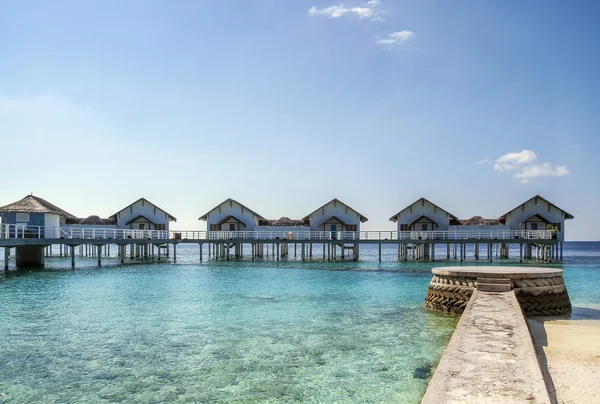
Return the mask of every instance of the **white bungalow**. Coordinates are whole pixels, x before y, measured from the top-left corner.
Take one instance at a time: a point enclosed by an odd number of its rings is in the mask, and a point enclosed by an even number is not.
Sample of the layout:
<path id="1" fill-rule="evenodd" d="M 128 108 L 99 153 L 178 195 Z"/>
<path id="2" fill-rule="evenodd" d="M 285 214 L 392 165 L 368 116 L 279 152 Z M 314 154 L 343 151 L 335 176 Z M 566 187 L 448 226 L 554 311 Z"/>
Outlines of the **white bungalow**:
<path id="1" fill-rule="evenodd" d="M 199 220 L 203 220 L 207 222 L 207 231 L 254 231 L 257 226 L 267 224 L 268 221 L 261 215 L 232 199 L 229 198 L 224 201 L 199 218 Z"/>
<path id="2" fill-rule="evenodd" d="M 345 204 L 336 198 L 327 203 L 303 218 L 302 220 L 309 225 L 311 231 L 328 231 L 332 232 L 343 231 L 360 231 L 360 224 L 369 220 L 364 216 L 349 206 Z"/>
<path id="3" fill-rule="evenodd" d="M 564 222 L 569 219 L 573 219 L 574 216 L 563 210 L 542 197 L 537 195 L 530 199 L 503 215 L 497 220 L 509 226 L 511 230 L 540 230 L 553 229 L 557 230 L 557 238 L 559 242 L 564 242 Z"/>
<path id="4" fill-rule="evenodd" d="M 421 198 L 416 201 L 393 216 L 388 220 L 397 223 L 397 231 L 423 231 L 448 230 L 450 225 L 460 225 L 459 219 L 454 215 L 436 205 L 424 198 Z"/>
<path id="5" fill-rule="evenodd" d="M 131 204 L 109 217 L 109 219 L 116 221 L 117 228 L 122 229 L 151 230 L 158 230 L 169 231 L 169 221 L 176 221 L 176 218 L 144 198 L 143 197 Z"/>

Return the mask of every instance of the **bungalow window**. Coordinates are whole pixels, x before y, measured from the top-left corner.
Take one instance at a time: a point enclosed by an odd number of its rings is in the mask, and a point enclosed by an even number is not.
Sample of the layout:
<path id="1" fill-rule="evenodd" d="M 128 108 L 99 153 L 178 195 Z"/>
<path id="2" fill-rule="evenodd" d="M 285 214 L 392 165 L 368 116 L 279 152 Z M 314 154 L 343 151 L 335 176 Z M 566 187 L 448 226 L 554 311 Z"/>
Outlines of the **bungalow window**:
<path id="1" fill-rule="evenodd" d="M 409 229 L 408 230 L 408 225 L 406 224 L 401 224 L 400 227 L 400 231 L 408 231 Z"/>
<path id="2" fill-rule="evenodd" d="M 155 230 L 159 230 L 163 231 L 166 230 L 166 224 L 155 224 Z"/>
<path id="3" fill-rule="evenodd" d="M 428 229 L 428 225 L 426 224 L 422 224 L 421 227 L 421 231 L 427 231 Z"/>
<path id="4" fill-rule="evenodd" d="M 209 231 L 217 231 L 217 224 L 210 224 L 210 228 Z"/>
<path id="5" fill-rule="evenodd" d="M 531 223 L 530 226 L 530 230 L 538 230 L 538 223 L 534 222 L 535 223 Z"/>
<path id="6" fill-rule="evenodd" d="M 351 225 L 346 225 L 346 230 L 349 231 L 357 231 L 357 225 L 355 224 Z"/>

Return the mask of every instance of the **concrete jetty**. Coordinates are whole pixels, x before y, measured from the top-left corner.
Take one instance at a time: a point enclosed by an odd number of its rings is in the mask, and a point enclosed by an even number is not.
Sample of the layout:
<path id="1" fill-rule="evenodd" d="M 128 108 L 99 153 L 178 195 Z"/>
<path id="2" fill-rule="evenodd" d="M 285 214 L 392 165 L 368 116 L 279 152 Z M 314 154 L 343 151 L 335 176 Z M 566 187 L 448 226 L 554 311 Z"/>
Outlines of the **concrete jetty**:
<path id="1" fill-rule="evenodd" d="M 422 402 L 426 404 L 453 403 L 551 403 L 537 358 L 529 330 L 514 291 L 502 292 L 485 292 L 475 289 L 465 309 L 454 333 L 434 374 Z"/>

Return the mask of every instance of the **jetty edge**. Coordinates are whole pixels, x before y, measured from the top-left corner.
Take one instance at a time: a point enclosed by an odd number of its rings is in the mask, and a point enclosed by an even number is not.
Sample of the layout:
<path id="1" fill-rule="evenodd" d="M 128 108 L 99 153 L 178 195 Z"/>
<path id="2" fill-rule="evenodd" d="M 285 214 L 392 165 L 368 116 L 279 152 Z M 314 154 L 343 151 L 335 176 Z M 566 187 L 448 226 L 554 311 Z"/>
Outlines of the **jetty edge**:
<path id="1" fill-rule="evenodd" d="M 431 311 L 462 315 L 429 384 L 422 401 L 426 404 L 441 403 L 552 403 L 525 315 L 535 316 L 544 311 L 556 316 L 570 313 L 571 306 L 562 275 L 563 271 L 559 269 L 524 267 L 497 267 L 480 266 L 476 267 L 452 267 L 436 268 L 432 270 L 434 276 L 424 303 Z M 449 285 L 453 290 L 441 290 L 440 285 Z M 445 296 L 439 293 L 453 293 Z"/>

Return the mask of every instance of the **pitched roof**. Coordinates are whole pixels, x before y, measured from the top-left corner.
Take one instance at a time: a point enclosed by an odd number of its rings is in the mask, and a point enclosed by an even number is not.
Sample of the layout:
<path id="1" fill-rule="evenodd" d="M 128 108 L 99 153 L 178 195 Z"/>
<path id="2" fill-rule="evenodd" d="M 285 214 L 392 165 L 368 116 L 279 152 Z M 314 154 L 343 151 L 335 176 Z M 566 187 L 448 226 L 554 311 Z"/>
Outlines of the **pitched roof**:
<path id="1" fill-rule="evenodd" d="M 531 198 L 521 204 L 520 204 L 503 215 L 499 217 L 499 220 L 503 220 L 510 213 L 516 209 L 522 206 L 535 199 L 540 199 L 544 201 L 549 205 L 554 207 L 559 210 L 565 214 L 565 219 L 572 219 L 575 217 L 574 216 L 555 205 L 539 195 L 536 195 Z"/>
<path id="2" fill-rule="evenodd" d="M 145 198 L 142 197 L 114 214 L 109 217 L 111 219 L 116 219 L 118 214 L 123 211 L 129 208 L 135 204 L 141 201 L 143 201 L 149 204 L 154 206 L 162 211 L 166 213 L 170 221 L 177 221 L 177 219 L 173 216 L 161 208 L 149 201 Z"/>
<path id="3" fill-rule="evenodd" d="M 500 223 L 498 219 L 486 219 L 480 216 L 474 216 L 468 219 L 460 219 L 460 224 L 463 225 L 467 226 L 471 226 L 480 225 L 478 226 L 487 225 L 499 225 Z"/>
<path id="4" fill-rule="evenodd" d="M 135 222 L 140 219 L 144 219 L 148 222 L 152 224 L 156 224 L 154 222 L 143 215 L 137 215 L 137 216 L 133 218 L 126 223 L 126 225 L 129 225 Z"/>
<path id="5" fill-rule="evenodd" d="M 339 203 L 343 205 L 357 213 L 360 217 L 360 222 L 363 223 L 367 221 L 368 221 L 368 219 L 357 211 L 348 205 L 336 198 L 335 198 L 330 201 L 326 203 L 303 218 L 302 219 L 303 221 L 309 219 L 316 212 L 322 209 L 330 203 L 334 202 Z"/>
<path id="6" fill-rule="evenodd" d="M 407 209 L 419 202 L 423 202 L 421 203 L 427 202 L 431 204 L 435 207 L 441 210 L 449 215 L 450 219 L 452 219 L 458 222 L 459 222 L 459 219 L 454 215 L 435 204 L 423 197 L 422 197 L 417 200 L 404 208 L 390 218 L 389 220 L 395 223 L 398 219 L 397 218 L 399 214 L 400 214 Z"/>
<path id="7" fill-rule="evenodd" d="M 524 220 L 520 223 L 518 224 L 520 225 L 531 220 L 532 218 L 536 217 L 540 219 L 542 221 L 547 224 L 551 223 L 551 222 L 541 215 L 536 213 Z"/>
<path id="8" fill-rule="evenodd" d="M 263 216 L 248 208 L 242 204 L 231 198 L 229 198 L 214 207 L 209 211 L 198 219 L 199 220 L 207 220 L 209 214 L 214 210 L 224 204 L 228 202 L 235 203 L 241 206 L 242 208 L 247 210 L 252 213 L 260 219 L 267 221 L 266 220 Z"/>
<path id="9" fill-rule="evenodd" d="M 245 224 L 236 217 L 233 215 L 229 215 L 224 218 L 217 223 L 215 224 L 220 225 L 226 222 L 230 219 L 233 219 L 244 226 L 245 227 L 246 227 Z"/>
<path id="10" fill-rule="evenodd" d="M 332 216 L 329 218 L 324 222 L 321 224 L 325 224 L 333 220 L 333 219 L 337 221 L 338 222 L 343 225 L 347 225 L 347 223 L 346 223 L 336 216 Z"/>
<path id="11" fill-rule="evenodd" d="M 415 224 L 420 221 L 420 220 L 424 218 L 428 220 L 432 223 L 439 227 L 439 225 L 434 221 L 432 219 L 425 215 L 422 215 L 416 219 L 407 226 L 411 226 Z"/>
<path id="12" fill-rule="evenodd" d="M 25 213 L 51 213 L 59 215 L 69 219 L 73 219 L 77 217 L 51 203 L 39 197 L 31 195 L 27 195 L 26 197 L 16 202 L 0 207 L 0 212 Z"/>

